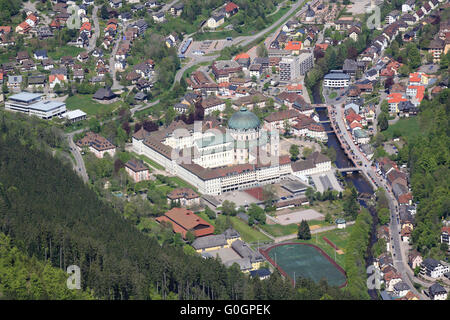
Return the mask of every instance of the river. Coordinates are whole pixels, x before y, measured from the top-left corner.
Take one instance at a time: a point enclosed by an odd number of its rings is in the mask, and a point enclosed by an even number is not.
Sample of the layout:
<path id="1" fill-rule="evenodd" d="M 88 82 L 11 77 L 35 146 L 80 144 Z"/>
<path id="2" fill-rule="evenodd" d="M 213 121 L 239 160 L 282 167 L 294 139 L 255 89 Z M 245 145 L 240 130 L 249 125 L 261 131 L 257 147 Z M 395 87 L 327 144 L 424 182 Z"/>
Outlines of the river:
<path id="1" fill-rule="evenodd" d="M 332 133 L 328 133 L 328 139 L 327 146 L 336 150 L 336 159 L 335 164 L 337 168 L 351 167 L 353 165 L 342 148 L 334 132 Z M 373 222 L 371 228 L 370 239 L 365 261 L 366 261 L 366 268 L 373 263 L 372 247 L 377 240 L 376 237 L 376 230 L 378 219 L 375 209 L 367 205 L 364 201 L 359 201 L 361 205 L 369 210 L 373 218 Z M 374 191 L 371 185 L 361 173 L 344 175 L 345 181 L 354 185 L 356 189 L 359 193 L 366 193 L 373 194 Z M 321 81 L 312 89 L 313 101 L 314 104 L 323 104 L 320 92 Z M 316 111 L 318 113 L 320 121 L 325 121 L 329 120 L 326 108 L 317 108 Z M 373 300 L 378 300 L 379 298 L 376 290 L 367 290 Z M 331 125 L 328 123 L 322 123 L 326 131 L 332 131 Z"/>

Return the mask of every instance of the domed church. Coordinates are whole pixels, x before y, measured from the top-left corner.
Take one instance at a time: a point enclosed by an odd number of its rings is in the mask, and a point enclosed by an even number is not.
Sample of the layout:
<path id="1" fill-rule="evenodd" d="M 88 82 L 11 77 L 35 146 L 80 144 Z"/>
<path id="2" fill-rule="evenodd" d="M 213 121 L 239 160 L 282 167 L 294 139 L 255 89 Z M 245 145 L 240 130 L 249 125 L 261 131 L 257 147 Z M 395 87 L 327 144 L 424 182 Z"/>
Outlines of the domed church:
<path id="1" fill-rule="evenodd" d="M 210 194 L 220 194 L 228 191 L 254 187 L 263 184 L 277 182 L 291 173 L 291 168 L 289 156 L 279 156 L 279 137 L 278 132 L 269 132 L 263 128 L 260 120 L 255 114 L 243 107 L 232 115 L 226 126 L 220 126 L 210 121 L 196 122 L 190 126 L 182 121 L 174 122 L 166 128 L 151 133 L 141 129 L 133 135 L 133 149 L 139 154 L 143 154 L 165 167 L 167 171 L 178 176 L 196 186 L 201 193 Z"/>

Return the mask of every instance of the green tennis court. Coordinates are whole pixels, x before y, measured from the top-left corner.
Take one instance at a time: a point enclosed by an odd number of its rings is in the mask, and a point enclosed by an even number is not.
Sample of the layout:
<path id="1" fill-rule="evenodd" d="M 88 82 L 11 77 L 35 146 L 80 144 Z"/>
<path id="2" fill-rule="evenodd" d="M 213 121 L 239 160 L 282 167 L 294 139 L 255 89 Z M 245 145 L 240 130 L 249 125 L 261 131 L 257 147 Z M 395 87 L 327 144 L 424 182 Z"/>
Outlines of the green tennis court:
<path id="1" fill-rule="evenodd" d="M 318 282 L 324 277 L 330 285 L 342 287 L 346 285 L 346 280 L 345 271 L 338 265 L 324 252 L 319 248 L 311 244 L 297 243 L 288 243 L 272 246 L 265 250 L 260 251 L 283 275 L 289 277 L 292 281 L 294 278 L 294 273 L 296 278 L 301 277 L 312 279 L 313 281 Z"/>

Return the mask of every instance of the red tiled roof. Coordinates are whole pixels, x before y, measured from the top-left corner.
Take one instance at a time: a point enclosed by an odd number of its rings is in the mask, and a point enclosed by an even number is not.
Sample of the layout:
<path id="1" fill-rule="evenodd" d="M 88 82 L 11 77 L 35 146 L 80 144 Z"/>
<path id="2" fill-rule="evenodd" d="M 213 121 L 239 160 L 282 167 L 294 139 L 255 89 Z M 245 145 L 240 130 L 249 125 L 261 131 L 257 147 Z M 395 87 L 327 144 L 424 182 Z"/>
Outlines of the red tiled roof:
<path id="1" fill-rule="evenodd" d="M 353 112 L 351 113 L 349 113 L 346 117 L 346 121 L 347 119 L 348 123 L 352 123 L 352 122 L 356 121 L 360 122 L 362 119 L 363 118 L 359 115 Z"/>
<path id="2" fill-rule="evenodd" d="M 403 101 L 407 101 L 407 99 L 403 98 L 402 94 L 400 93 L 390 93 L 392 94 L 388 95 L 388 98 L 391 98 L 388 101 L 388 103 L 399 103 Z"/>
<path id="3" fill-rule="evenodd" d="M 37 17 L 33 14 L 29 14 L 31 15 L 28 15 L 26 19 L 33 20 L 31 21 L 36 22 L 37 21 Z"/>
<path id="4" fill-rule="evenodd" d="M 251 57 L 246 53 L 244 52 L 245 53 L 241 53 L 237 55 L 236 55 L 234 59 L 235 61 L 239 59 L 246 59 Z"/>
<path id="5" fill-rule="evenodd" d="M 196 215 L 190 210 L 183 208 L 173 208 L 165 213 L 164 216 L 156 218 L 157 222 L 166 221 L 172 224 L 174 232 L 181 233 L 184 239 L 186 236 L 186 232 L 191 231 L 196 237 L 203 236 L 213 234 L 214 230 L 214 227 L 200 217 Z"/>
<path id="6" fill-rule="evenodd" d="M 319 43 L 321 44 L 316 44 L 316 46 L 314 47 L 322 49 L 324 51 L 326 51 L 329 45 L 330 44 L 324 43 Z"/>
<path id="7" fill-rule="evenodd" d="M 399 196 L 398 200 L 399 204 L 405 204 L 410 203 L 408 202 L 412 200 L 412 194 L 410 193 L 405 193 L 407 194 L 403 194 Z"/>
<path id="8" fill-rule="evenodd" d="M 86 22 L 84 23 L 83 23 L 80 29 L 80 31 L 85 31 L 83 30 L 91 31 L 92 25 L 91 27 L 91 23 L 87 22 Z"/>
<path id="9" fill-rule="evenodd" d="M 302 90 L 302 86 L 301 84 L 298 84 L 294 85 L 288 85 L 287 88 L 288 91 L 297 91 Z"/>
<path id="10" fill-rule="evenodd" d="M 231 2 L 229 2 L 225 7 L 226 12 L 228 13 L 239 8 L 235 3 Z"/>
<path id="11" fill-rule="evenodd" d="M 300 41 L 289 41 L 285 47 L 284 49 L 287 50 L 292 51 L 296 51 L 301 50 L 302 46 L 302 42 Z"/>
<path id="12" fill-rule="evenodd" d="M 60 81 L 64 81 L 64 75 L 62 74 L 55 74 L 53 75 L 49 75 L 49 82 L 51 83 L 56 80 L 56 78 L 60 80 Z"/>

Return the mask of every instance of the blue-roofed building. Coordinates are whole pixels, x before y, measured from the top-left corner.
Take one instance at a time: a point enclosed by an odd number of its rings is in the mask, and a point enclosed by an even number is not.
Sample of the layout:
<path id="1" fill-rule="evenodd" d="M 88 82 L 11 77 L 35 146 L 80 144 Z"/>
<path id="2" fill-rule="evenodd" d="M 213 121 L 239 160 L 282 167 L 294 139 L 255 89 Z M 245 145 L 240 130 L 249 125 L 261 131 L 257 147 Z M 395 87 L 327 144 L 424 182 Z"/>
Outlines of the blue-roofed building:
<path id="1" fill-rule="evenodd" d="M 260 268 L 262 269 L 254 270 L 250 271 L 250 275 L 252 278 L 257 277 L 262 280 L 264 280 L 270 277 L 271 273 L 270 270 L 269 270 L 265 268 Z"/>
<path id="2" fill-rule="evenodd" d="M 380 293 L 382 300 L 393 300 L 393 299 L 387 291 L 381 291 Z"/>

